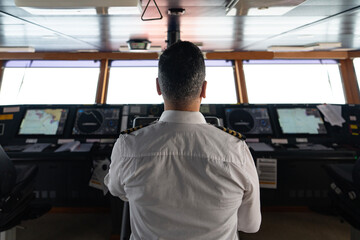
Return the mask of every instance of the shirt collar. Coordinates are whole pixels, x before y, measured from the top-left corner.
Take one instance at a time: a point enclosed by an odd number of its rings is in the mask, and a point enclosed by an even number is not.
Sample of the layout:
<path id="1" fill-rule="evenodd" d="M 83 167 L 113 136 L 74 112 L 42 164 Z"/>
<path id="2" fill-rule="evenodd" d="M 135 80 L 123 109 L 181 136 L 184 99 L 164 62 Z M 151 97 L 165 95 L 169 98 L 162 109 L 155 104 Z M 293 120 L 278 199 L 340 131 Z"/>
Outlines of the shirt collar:
<path id="1" fill-rule="evenodd" d="M 206 124 L 206 121 L 203 115 L 199 112 L 182 111 L 172 110 L 168 110 L 163 112 L 159 120 L 159 121 L 177 123 L 182 123 L 201 124 Z"/>

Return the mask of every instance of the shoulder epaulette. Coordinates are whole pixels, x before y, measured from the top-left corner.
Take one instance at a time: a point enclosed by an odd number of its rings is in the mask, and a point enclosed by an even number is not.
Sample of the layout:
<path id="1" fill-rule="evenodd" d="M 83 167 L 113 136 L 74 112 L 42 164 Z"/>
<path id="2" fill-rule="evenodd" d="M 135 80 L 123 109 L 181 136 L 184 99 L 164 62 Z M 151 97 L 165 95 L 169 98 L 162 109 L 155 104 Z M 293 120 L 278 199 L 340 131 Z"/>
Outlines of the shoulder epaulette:
<path id="1" fill-rule="evenodd" d="M 217 125 L 214 125 L 214 126 L 223 131 L 236 137 L 242 140 L 246 140 L 246 137 L 240 133 L 230 129 Z"/>
<path id="2" fill-rule="evenodd" d="M 141 126 L 137 126 L 133 128 L 127 129 L 123 131 L 120 132 L 120 134 L 128 134 L 138 130 L 147 126 L 149 125 L 139 125 Z"/>

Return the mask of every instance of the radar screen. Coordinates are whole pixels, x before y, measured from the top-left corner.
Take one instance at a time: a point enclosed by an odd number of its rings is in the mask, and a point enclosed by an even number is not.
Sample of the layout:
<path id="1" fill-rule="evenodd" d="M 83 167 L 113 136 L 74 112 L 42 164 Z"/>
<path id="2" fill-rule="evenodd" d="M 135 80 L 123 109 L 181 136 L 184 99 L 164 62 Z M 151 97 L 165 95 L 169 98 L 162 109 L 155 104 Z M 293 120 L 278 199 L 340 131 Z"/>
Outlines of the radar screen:
<path id="1" fill-rule="evenodd" d="M 278 108 L 277 111 L 279 119 L 279 123 L 282 130 L 283 134 L 327 134 L 323 119 L 322 118 L 318 109 L 314 108 Z"/>
<path id="2" fill-rule="evenodd" d="M 225 111 L 227 123 L 227 127 L 241 133 L 248 134 L 273 134 L 270 120 L 267 108 L 226 108 Z"/>
<path id="3" fill-rule="evenodd" d="M 19 135 L 59 135 L 63 134 L 64 128 L 68 113 L 68 109 L 27 109 L 24 117 L 22 120 L 19 130 Z"/>
<path id="4" fill-rule="evenodd" d="M 82 109 L 78 109 L 76 116 L 74 128 L 72 133 L 75 135 L 114 135 L 118 134 L 118 130 L 120 113 L 120 109 L 110 108 L 86 108 Z"/>

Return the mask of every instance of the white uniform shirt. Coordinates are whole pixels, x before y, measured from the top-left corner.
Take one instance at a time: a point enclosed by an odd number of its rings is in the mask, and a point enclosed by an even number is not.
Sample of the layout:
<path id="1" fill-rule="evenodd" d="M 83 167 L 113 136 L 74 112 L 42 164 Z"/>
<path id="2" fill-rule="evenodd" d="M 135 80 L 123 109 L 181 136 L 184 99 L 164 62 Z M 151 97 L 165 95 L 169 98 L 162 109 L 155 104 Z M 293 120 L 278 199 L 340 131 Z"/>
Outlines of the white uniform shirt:
<path id="1" fill-rule="evenodd" d="M 237 230 L 248 232 L 255 232 L 259 229 L 261 220 L 258 177 L 253 159 L 245 142 L 211 125 L 207 124 L 202 114 L 198 112 L 165 111 L 160 118 L 159 122 L 128 134 L 121 134 L 113 149 L 109 174 L 104 178 L 111 194 L 129 202 L 132 234 L 131 239 L 158 240 L 194 239 L 219 240 L 231 240 L 238 239 Z"/>

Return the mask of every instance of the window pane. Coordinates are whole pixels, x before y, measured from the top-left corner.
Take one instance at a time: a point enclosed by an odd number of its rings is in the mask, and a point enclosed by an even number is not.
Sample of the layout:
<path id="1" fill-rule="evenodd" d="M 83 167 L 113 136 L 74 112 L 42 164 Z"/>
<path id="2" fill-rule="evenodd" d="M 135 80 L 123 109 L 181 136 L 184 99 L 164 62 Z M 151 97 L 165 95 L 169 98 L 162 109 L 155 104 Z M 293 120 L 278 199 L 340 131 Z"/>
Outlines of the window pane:
<path id="1" fill-rule="evenodd" d="M 264 61 L 258 60 L 254 61 L 244 62 L 244 70 L 248 95 L 250 103 L 327 103 L 344 104 L 345 100 L 339 67 L 337 62 L 332 60 L 282 60 Z"/>
<path id="2" fill-rule="evenodd" d="M 162 96 L 158 96 L 156 90 L 156 80 L 158 73 L 158 60 L 145 60 L 141 61 L 137 60 L 129 61 L 119 61 L 121 60 L 111 62 L 107 100 L 107 104 L 157 104 L 163 102 Z M 232 62 L 221 60 L 206 60 L 206 79 L 208 82 L 207 97 L 202 103 L 236 103 L 236 94 L 233 67 L 232 66 Z"/>
<path id="3" fill-rule="evenodd" d="M 231 61 L 219 60 L 206 60 L 206 71 L 207 89 L 206 98 L 201 103 L 208 104 L 213 104 L 218 103 L 216 104 L 229 103 L 237 103 L 236 91 L 235 84 L 235 79 L 233 65 Z"/>
<path id="4" fill-rule="evenodd" d="M 148 60 L 138 61 L 135 60 L 131 61 L 112 61 L 109 76 L 109 81 L 107 97 L 107 104 L 143 104 L 141 103 L 157 104 L 163 102 L 162 97 L 157 94 L 156 87 L 156 80 L 158 72 L 157 68 L 158 62 L 157 60 Z"/>
<path id="5" fill-rule="evenodd" d="M 15 104 L 91 104 L 95 103 L 97 84 L 99 77 L 100 63 L 92 61 L 8 61 L 5 65 L 3 78 L 1 86 L 0 97 L 0 104 L 4 105 Z"/>
<path id="6" fill-rule="evenodd" d="M 360 58 L 356 58 L 355 60 L 354 58 L 353 64 L 354 62 L 354 66 L 356 73 L 358 83 L 358 87 L 360 87 Z"/>

